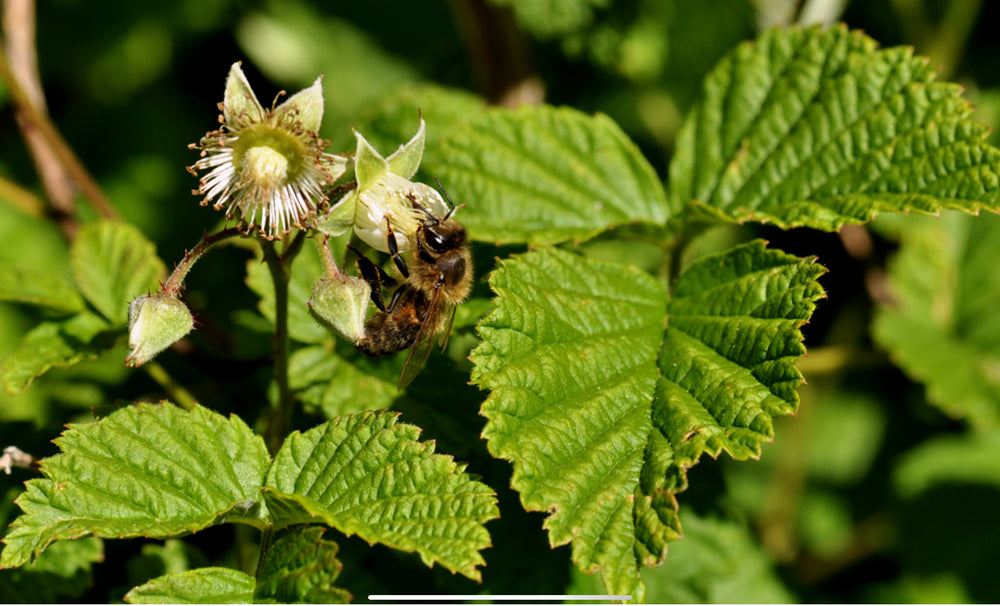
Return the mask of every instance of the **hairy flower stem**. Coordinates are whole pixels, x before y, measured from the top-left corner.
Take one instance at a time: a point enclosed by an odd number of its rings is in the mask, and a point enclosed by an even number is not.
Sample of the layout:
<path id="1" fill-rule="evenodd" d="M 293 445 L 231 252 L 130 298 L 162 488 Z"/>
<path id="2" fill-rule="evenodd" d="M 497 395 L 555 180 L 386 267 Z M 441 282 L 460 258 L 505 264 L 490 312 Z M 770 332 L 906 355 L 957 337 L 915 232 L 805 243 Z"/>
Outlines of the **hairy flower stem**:
<path id="1" fill-rule="evenodd" d="M 220 241 L 234 236 L 241 235 L 241 230 L 236 227 L 231 227 L 211 235 L 205 235 L 199 243 L 192 249 L 186 252 L 184 257 L 175 267 L 174 271 L 163 285 L 162 292 L 169 296 L 177 296 L 183 285 L 183 281 L 193 266 L 207 251 L 213 245 Z"/>
<path id="2" fill-rule="evenodd" d="M 141 366 L 151 378 L 163 388 L 172 402 L 187 410 L 192 410 L 197 404 L 196 400 L 192 394 L 185 388 L 174 380 L 160 364 L 154 361 L 150 361 Z"/>
<path id="3" fill-rule="evenodd" d="M 288 371 L 290 352 L 290 342 L 288 328 L 288 294 L 289 272 L 292 259 L 301 247 L 301 232 L 286 249 L 282 255 L 278 254 L 272 241 L 260 238 L 265 261 L 271 274 L 274 291 L 275 309 L 275 330 L 274 381 L 277 387 L 277 397 L 273 400 L 268 421 L 263 433 L 271 455 L 276 453 L 290 429 L 292 412 L 293 396 L 288 380 Z"/>
<path id="4" fill-rule="evenodd" d="M 316 240 L 324 270 L 324 276 L 328 278 L 335 278 L 341 275 L 341 273 L 329 245 L 330 236 L 326 235 L 320 239 Z"/>

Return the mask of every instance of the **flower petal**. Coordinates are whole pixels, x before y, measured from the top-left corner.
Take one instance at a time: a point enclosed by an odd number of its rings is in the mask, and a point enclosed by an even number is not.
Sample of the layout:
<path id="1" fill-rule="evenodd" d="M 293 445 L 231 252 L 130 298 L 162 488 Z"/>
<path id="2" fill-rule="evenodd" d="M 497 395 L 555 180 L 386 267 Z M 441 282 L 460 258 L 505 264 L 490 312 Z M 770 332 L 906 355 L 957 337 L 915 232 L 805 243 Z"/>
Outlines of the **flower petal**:
<path id="1" fill-rule="evenodd" d="M 290 97 L 275 110 L 275 118 L 280 120 L 286 115 L 293 115 L 294 119 L 298 121 L 306 132 L 318 132 L 322 120 L 324 105 L 321 83 L 322 75 L 315 80 L 314 84 Z"/>
<path id="2" fill-rule="evenodd" d="M 232 65 L 227 78 L 223 107 L 224 117 L 226 124 L 232 127 L 238 124 L 258 123 L 264 120 L 265 111 L 258 101 L 241 68 L 240 61 Z"/>
<path id="3" fill-rule="evenodd" d="M 355 170 L 358 189 L 363 190 L 375 183 L 390 169 L 387 162 L 367 141 L 361 133 L 354 131 L 357 141 L 357 149 L 355 157 Z"/>
<path id="4" fill-rule="evenodd" d="M 403 145 L 387 159 L 388 165 L 390 171 L 407 179 L 411 178 L 416 172 L 420 164 L 425 144 L 425 122 L 421 116 L 417 132 L 410 141 Z"/>

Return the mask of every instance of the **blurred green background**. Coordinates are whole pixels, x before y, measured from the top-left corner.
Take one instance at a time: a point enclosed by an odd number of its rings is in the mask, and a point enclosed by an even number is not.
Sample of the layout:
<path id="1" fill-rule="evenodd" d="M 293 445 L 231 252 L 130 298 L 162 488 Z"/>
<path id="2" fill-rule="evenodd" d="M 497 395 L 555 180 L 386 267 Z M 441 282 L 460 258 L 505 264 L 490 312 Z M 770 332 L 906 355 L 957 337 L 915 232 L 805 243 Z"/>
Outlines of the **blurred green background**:
<path id="1" fill-rule="evenodd" d="M 215 127 L 228 66 L 238 60 L 265 106 L 280 90 L 297 91 L 322 73 L 327 106 L 322 135 L 332 141 L 329 151 L 350 151 L 353 126 L 361 128 L 377 117 L 379 103 L 407 86 L 427 82 L 467 90 L 493 103 L 542 102 L 609 114 L 637 143 L 664 177 L 676 132 L 697 96 L 703 76 L 729 48 L 769 26 L 801 20 L 843 21 L 888 46 L 908 44 L 941 66 L 940 77 L 962 83 L 982 122 L 1000 125 L 1000 3 L 971 0 L 866 0 L 823 2 L 724 0 L 487 0 L 343 2 L 191 0 L 130 3 L 74 0 L 49 0 L 36 7 L 39 66 L 53 121 L 125 219 L 140 227 L 169 266 L 221 221 L 221 214 L 200 206 L 190 192 L 197 181 L 184 169 L 198 158 L 187 146 Z M 908 227 L 908 219 L 888 218 L 874 227 L 833 234 L 754 227 L 720 230 L 705 237 L 704 249 L 760 235 L 788 253 L 816 256 L 831 271 L 821 280 L 829 295 L 805 330 L 811 356 L 800 365 L 807 379 L 799 416 L 778 422 L 775 442 L 758 462 L 705 461 L 691 471 L 691 489 L 679 497 L 687 539 L 672 545 L 665 565 L 646 574 L 650 601 L 1000 602 L 1000 578 L 992 571 L 1000 557 L 1000 440 L 996 430 L 975 430 L 931 405 L 924 387 L 905 376 L 869 336 L 874 310 L 885 289 L 885 271 Z M 244 284 L 248 250 L 225 246 L 203 259 L 188 279 L 186 295 L 206 327 L 194 334 L 190 356 L 170 356 L 163 363 L 215 409 L 238 411 L 268 383 L 270 342 L 253 312 L 257 299 Z M 55 372 L 15 397 L 0 393 L 0 439 L 43 457 L 63 424 L 120 400 L 157 397 L 160 389 L 146 375 L 124 368 L 122 343 L 111 355 Z M 48 573 L 79 583 L 74 599 L 104 601 L 164 570 L 234 557 L 210 547 L 223 530 L 201 532 L 194 547 L 105 541 L 105 559 L 131 558 L 128 568 L 67 568 Z M 66 267 L 65 243 L 51 222 L 2 202 L 0 209 L 0 261 L 28 268 Z M 522 592 L 561 592 L 593 583 L 572 572 L 566 548 L 551 554 L 536 532 L 523 538 L 535 572 L 520 577 Z M 4 91 L 0 91 L 0 176 L 44 196 Z M 392 554 L 368 553 L 346 541 L 344 582 L 360 600 L 370 582 L 362 571 L 388 568 Z M 3 303 L 0 307 L 0 357 L 43 316 L 35 309 Z M 11 499 L 29 473 L 0 476 L 0 520 L 6 524 L 16 515 Z M 9 583 L 38 583 L 38 577 L 5 571 Z M 512 524 L 537 531 L 541 516 Z M 80 214 L 93 216 L 83 201 Z"/>

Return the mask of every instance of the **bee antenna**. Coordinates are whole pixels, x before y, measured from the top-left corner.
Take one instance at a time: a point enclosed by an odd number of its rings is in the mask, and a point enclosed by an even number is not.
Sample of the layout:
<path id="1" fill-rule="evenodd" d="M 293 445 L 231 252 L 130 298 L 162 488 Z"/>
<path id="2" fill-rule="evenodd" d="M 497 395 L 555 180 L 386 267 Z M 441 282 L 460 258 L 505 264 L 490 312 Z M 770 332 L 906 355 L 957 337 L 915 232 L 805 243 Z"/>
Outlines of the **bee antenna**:
<path id="1" fill-rule="evenodd" d="M 433 177 L 434 180 L 443 194 L 448 204 L 450 209 L 448 213 L 444 219 L 446 220 L 450 218 L 454 212 L 460 208 L 466 205 L 456 206 L 446 190 L 439 180 L 435 177 Z"/>

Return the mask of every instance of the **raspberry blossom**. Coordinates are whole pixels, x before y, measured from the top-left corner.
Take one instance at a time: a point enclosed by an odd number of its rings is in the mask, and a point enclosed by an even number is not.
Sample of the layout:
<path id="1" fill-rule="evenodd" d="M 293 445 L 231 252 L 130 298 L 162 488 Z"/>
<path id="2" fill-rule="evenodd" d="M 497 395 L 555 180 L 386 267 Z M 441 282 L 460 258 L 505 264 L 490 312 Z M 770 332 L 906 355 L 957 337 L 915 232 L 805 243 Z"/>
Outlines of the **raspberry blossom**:
<path id="1" fill-rule="evenodd" d="M 203 196 L 202 205 L 212 204 L 216 210 L 226 209 L 227 218 L 237 217 L 248 230 L 257 229 L 261 236 L 272 239 L 288 232 L 293 226 L 302 228 L 325 207 L 324 187 L 331 184 L 346 171 L 348 159 L 324 152 L 327 143 L 317 136 L 323 113 L 323 98 L 319 78 L 309 87 L 269 110 L 260 105 L 238 63 L 234 63 L 228 75 L 219 129 L 206 134 L 199 143 L 189 147 L 201 150 L 201 159 L 188 169 L 195 177 L 202 173 L 195 195 Z"/>
<path id="2" fill-rule="evenodd" d="M 421 117 L 417 132 L 412 139 L 387 158 L 380 155 L 359 132 L 355 131 L 357 150 L 354 158 L 357 188 L 342 198 L 319 224 L 319 230 L 336 237 L 352 227 L 359 238 L 376 250 L 387 252 L 388 225 L 391 224 L 398 250 L 404 252 L 412 248 L 414 235 L 424 214 L 412 205 L 416 202 L 437 216 L 444 216 L 450 210 L 439 192 L 426 184 L 410 181 L 420 165 L 425 141 L 425 123 Z"/>

